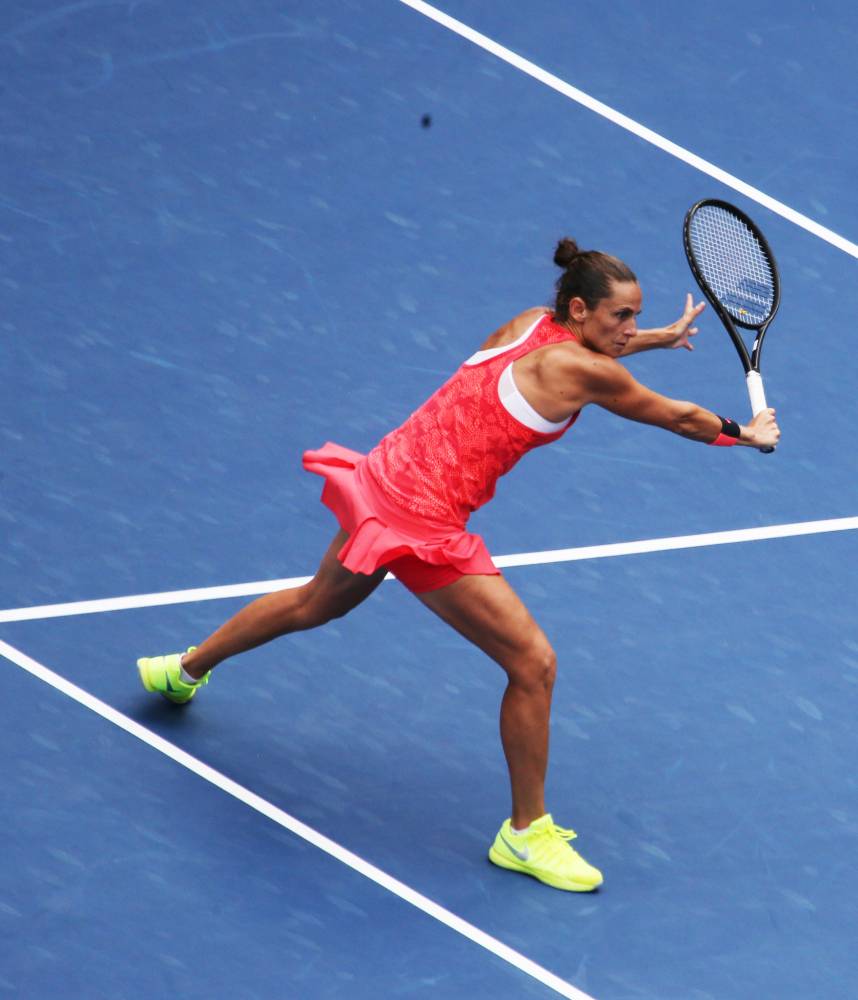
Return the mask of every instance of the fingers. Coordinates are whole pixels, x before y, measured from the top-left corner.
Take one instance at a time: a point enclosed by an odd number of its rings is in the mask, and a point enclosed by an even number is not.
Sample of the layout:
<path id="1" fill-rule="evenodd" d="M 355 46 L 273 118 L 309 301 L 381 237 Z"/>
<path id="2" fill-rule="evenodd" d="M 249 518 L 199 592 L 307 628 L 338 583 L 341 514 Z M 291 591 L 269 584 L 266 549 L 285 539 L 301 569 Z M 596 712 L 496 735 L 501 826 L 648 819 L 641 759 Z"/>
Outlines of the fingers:
<path id="1" fill-rule="evenodd" d="M 689 291 L 686 296 L 684 311 L 680 317 L 672 324 L 664 328 L 666 339 L 663 346 L 673 348 L 682 347 L 690 351 L 694 350 L 693 345 L 689 342 L 689 338 L 695 336 L 698 332 L 698 328 L 692 324 L 705 307 L 705 302 L 701 302 L 695 305 L 692 295 Z"/>
<path id="2" fill-rule="evenodd" d="M 761 428 L 765 428 L 777 431 L 778 436 L 781 434 L 775 418 L 775 410 L 772 408 L 767 408 L 760 411 L 753 416 L 751 423 Z"/>
<path id="3" fill-rule="evenodd" d="M 679 323 L 686 325 L 690 325 L 700 314 L 705 309 L 706 303 L 702 301 L 695 305 L 691 293 L 687 293 L 684 311 Z"/>

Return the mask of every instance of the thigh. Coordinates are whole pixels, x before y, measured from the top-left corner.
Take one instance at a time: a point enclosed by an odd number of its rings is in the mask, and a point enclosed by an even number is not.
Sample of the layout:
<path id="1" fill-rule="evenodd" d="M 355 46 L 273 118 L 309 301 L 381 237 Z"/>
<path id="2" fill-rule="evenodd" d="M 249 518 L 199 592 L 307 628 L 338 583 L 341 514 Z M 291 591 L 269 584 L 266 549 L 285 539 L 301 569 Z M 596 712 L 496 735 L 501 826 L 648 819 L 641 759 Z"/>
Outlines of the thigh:
<path id="1" fill-rule="evenodd" d="M 364 600 L 381 584 L 387 572 L 386 568 L 381 568 L 371 575 L 350 572 L 342 565 L 337 557 L 339 552 L 349 537 L 345 530 L 340 530 L 334 538 L 323 558 L 315 575 L 305 588 L 305 601 L 327 617 L 338 617 L 345 614 Z"/>
<path id="2" fill-rule="evenodd" d="M 443 620 L 506 669 L 522 656 L 528 656 L 537 648 L 546 648 L 549 644 L 543 632 L 517 594 L 502 576 L 469 575 L 446 587 L 416 596 Z"/>

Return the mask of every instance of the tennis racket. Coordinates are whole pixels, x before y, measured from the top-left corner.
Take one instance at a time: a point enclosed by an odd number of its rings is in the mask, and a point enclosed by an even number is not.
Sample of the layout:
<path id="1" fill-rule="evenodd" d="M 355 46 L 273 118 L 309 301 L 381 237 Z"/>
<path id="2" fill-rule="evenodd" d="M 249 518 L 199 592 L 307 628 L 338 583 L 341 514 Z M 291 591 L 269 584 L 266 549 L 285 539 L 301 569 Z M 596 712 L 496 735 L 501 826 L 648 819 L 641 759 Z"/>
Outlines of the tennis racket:
<path id="1" fill-rule="evenodd" d="M 738 353 L 744 368 L 752 411 L 755 416 L 767 407 L 760 367 L 760 357 L 765 333 L 777 311 L 780 299 L 780 282 L 776 263 L 767 242 L 757 226 L 746 214 L 729 203 L 716 199 L 705 199 L 694 204 L 686 214 L 683 230 L 685 254 L 695 279 L 721 320 Z M 750 354 L 738 327 L 755 332 L 755 337 Z M 775 448 L 765 445 L 759 450 L 770 454 Z"/>

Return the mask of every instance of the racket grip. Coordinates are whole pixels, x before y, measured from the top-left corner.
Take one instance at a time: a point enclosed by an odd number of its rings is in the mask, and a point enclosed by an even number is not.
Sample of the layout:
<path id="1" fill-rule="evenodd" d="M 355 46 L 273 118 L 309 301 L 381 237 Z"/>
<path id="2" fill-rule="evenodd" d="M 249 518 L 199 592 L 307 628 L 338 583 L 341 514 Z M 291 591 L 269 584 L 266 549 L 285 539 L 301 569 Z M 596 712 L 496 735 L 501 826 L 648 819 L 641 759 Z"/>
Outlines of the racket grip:
<path id="1" fill-rule="evenodd" d="M 754 416 L 767 408 L 767 404 L 761 374 L 757 371 L 753 370 L 746 373 L 746 383 L 751 404 L 752 412 Z M 773 446 L 764 446 L 759 448 L 760 452 L 768 454 L 775 450 Z"/>
<path id="2" fill-rule="evenodd" d="M 750 399 L 753 417 L 759 413 L 767 408 L 767 404 L 761 376 L 759 372 L 752 370 L 747 373 L 746 378 L 746 383 Z"/>

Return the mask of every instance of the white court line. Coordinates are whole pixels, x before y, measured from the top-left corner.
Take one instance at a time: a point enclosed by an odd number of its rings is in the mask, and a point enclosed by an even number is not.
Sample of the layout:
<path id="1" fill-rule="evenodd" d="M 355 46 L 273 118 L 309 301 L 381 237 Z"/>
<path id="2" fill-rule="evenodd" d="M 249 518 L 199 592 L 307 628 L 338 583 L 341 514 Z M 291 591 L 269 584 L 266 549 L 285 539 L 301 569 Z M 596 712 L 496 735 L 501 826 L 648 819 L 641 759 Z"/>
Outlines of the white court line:
<path id="1" fill-rule="evenodd" d="M 588 995 L 451 912 L 119 712 L 0 639 L 0 654 L 26 671 L 266 817 L 428 915 L 570 1000 L 592 1000 Z M 854 257 L 858 258 L 857 245 L 606 105 L 421 0 L 399 0 L 410 7 L 569 98 L 695 168 Z M 495 562 L 501 568 L 605 557 L 853 529 L 858 528 L 858 517 L 634 542 L 496 557 Z M 0 611 L 0 623 L 258 594 L 303 584 L 309 577 L 280 580 Z"/>
<path id="2" fill-rule="evenodd" d="M 594 1000 L 586 994 L 516 951 L 292 816 L 75 685 L 17 649 L 0 640 L 0 655 L 108 721 L 340 862 L 561 995 L 572 1000 Z"/>
<path id="3" fill-rule="evenodd" d="M 581 547 L 497 556 L 492 559 L 499 568 L 539 565 L 737 543 L 858 529 L 858 516 L 794 523 Z M 298 587 L 309 581 L 312 577 L 303 576 L 275 580 L 101 599 L 10 609 L 0 611 L 0 623 L 126 610 L 263 594 L 277 590 Z"/>
<path id="4" fill-rule="evenodd" d="M 756 202 L 852 256 L 858 258 L 858 245 L 848 240 L 750 185 L 585 93 L 530 61 L 422 0 L 399 0 L 404 4 L 565 96 Z"/>

